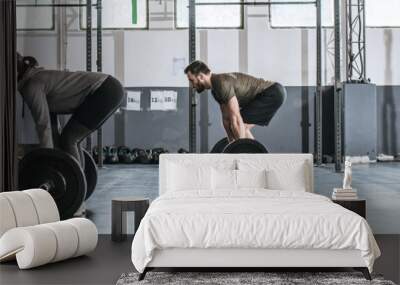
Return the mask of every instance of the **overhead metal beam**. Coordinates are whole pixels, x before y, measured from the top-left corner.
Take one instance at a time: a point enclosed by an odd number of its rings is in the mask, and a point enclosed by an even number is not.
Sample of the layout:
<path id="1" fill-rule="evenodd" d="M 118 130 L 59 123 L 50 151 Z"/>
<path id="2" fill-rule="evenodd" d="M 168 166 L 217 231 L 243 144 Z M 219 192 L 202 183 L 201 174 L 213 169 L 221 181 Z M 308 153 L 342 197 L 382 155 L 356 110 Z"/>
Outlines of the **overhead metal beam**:
<path id="1" fill-rule="evenodd" d="M 284 1 L 280 2 L 203 2 L 195 3 L 196 6 L 213 6 L 218 5 L 223 6 L 227 5 L 227 6 L 231 5 L 252 6 L 260 6 L 281 5 L 308 5 L 312 4 L 317 5 L 316 1 L 303 1 L 305 2 L 297 1 Z"/>
<path id="2" fill-rule="evenodd" d="M 87 4 L 17 4 L 16 7 L 87 7 Z M 91 6 L 94 6 L 95 8 L 96 4 L 95 4 Z"/>

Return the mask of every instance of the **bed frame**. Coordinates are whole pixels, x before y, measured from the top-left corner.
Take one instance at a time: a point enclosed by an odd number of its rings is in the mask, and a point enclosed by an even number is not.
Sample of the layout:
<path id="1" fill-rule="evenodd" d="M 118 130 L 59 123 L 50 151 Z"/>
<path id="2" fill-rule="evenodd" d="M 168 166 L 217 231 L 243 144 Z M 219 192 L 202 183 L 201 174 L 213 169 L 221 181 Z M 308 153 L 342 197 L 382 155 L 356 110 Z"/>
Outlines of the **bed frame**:
<path id="1" fill-rule="evenodd" d="M 256 268 L 259 269 L 284 268 L 288 270 L 298 268 L 308 268 L 312 269 L 319 268 L 352 268 L 363 273 L 364 277 L 368 280 L 372 279 L 359 250 L 340 250 L 318 249 L 266 249 L 230 248 L 220 249 L 169 248 L 171 249 L 156 250 L 152 260 L 145 269 L 139 276 L 139 280 L 143 280 L 147 272 L 154 269 L 167 268 L 200 268 L 213 270 L 219 268 L 228 268 L 237 271 L 244 271 Z M 188 159 L 208 161 L 210 164 L 214 160 L 221 159 L 221 155 L 226 159 L 233 159 L 248 158 L 252 156 L 259 159 L 261 154 L 168 154 L 160 156 L 159 181 L 159 191 L 161 195 L 167 190 L 163 187 L 166 183 L 168 167 L 168 161 L 176 161 Z M 309 184 L 306 191 L 313 192 L 313 156 L 310 154 L 263 154 L 263 159 L 289 159 L 305 161 L 308 169 L 307 173 Z"/>
<path id="2" fill-rule="evenodd" d="M 229 249 L 196 249 L 170 248 L 172 249 L 156 250 L 152 260 L 145 269 L 139 276 L 139 280 L 143 280 L 147 272 L 157 268 L 202 268 L 210 271 L 214 268 L 229 268 L 235 271 L 244 271 L 256 268 L 259 269 L 284 268 L 288 271 L 297 268 L 328 268 L 353 268 L 354 270 L 361 271 L 367 280 L 372 279 L 359 250 L 331 250 L 309 249 L 239 249 L 235 248 Z"/>

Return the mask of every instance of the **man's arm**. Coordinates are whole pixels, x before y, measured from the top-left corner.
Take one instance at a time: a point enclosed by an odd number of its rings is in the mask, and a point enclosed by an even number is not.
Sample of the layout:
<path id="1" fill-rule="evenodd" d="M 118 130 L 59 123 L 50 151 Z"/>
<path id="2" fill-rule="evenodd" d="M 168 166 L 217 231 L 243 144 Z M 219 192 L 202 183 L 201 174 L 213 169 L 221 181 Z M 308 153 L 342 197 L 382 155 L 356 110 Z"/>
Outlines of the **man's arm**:
<path id="1" fill-rule="evenodd" d="M 238 101 L 236 96 L 232 96 L 226 104 L 221 104 L 220 106 L 222 114 L 223 120 L 223 124 L 228 136 L 229 141 L 236 140 L 241 138 L 245 138 L 245 128 L 243 120 L 240 113 L 240 109 Z"/>
<path id="2" fill-rule="evenodd" d="M 41 87 L 36 84 L 29 84 L 25 86 L 21 93 L 30 110 L 30 111 L 35 122 L 37 132 L 41 147 L 53 148 L 53 144 L 50 115 L 46 95 Z"/>
<path id="3" fill-rule="evenodd" d="M 230 119 L 225 116 L 224 115 L 224 110 L 223 112 L 224 106 L 225 105 L 220 105 L 222 116 L 222 120 L 224 128 L 227 134 L 228 140 L 228 142 L 231 142 L 235 140 L 234 137 L 234 136 L 230 128 Z"/>

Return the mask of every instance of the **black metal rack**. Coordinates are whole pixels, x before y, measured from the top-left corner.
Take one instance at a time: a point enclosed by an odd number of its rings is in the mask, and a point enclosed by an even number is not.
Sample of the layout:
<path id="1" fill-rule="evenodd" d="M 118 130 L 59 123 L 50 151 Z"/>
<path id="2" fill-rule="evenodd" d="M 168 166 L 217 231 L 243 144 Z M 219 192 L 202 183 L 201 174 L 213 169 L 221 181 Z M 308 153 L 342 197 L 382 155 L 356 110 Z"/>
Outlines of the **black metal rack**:
<path id="1" fill-rule="evenodd" d="M 316 96 L 316 108 L 315 127 L 316 135 L 315 152 L 317 165 L 322 165 L 322 82 L 321 78 L 322 72 L 322 58 L 321 37 L 322 33 L 321 0 L 311 1 L 286 1 L 278 2 L 274 1 L 264 2 L 247 2 L 243 1 L 239 2 L 228 2 L 196 3 L 196 0 L 189 0 L 189 61 L 191 62 L 196 59 L 196 22 L 195 18 L 196 10 L 196 6 L 216 6 L 231 5 L 254 6 L 288 5 L 316 5 L 316 27 L 317 37 L 316 47 L 317 51 L 316 58 L 317 65 Z M 189 131 L 190 129 L 189 140 L 190 152 L 196 152 L 196 137 L 197 133 L 196 118 L 196 98 L 194 90 L 189 87 Z"/>

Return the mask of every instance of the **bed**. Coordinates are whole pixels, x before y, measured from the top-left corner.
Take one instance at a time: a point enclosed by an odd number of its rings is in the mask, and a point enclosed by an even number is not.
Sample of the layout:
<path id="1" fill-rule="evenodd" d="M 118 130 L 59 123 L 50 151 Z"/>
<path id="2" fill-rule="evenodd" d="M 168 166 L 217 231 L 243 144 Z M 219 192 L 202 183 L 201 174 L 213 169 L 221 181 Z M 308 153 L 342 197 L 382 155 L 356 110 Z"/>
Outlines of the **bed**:
<path id="1" fill-rule="evenodd" d="M 375 259 L 379 257 L 380 252 L 368 223 L 360 216 L 332 202 L 329 198 L 313 193 L 313 157 L 309 154 L 164 154 L 160 156 L 159 177 L 159 197 L 151 204 L 136 233 L 132 245 L 132 261 L 135 267 L 141 274 L 139 279 L 143 279 L 147 271 L 154 268 L 213 267 L 249 268 L 292 267 L 351 267 L 362 271 L 365 277 L 369 280 Z"/>

